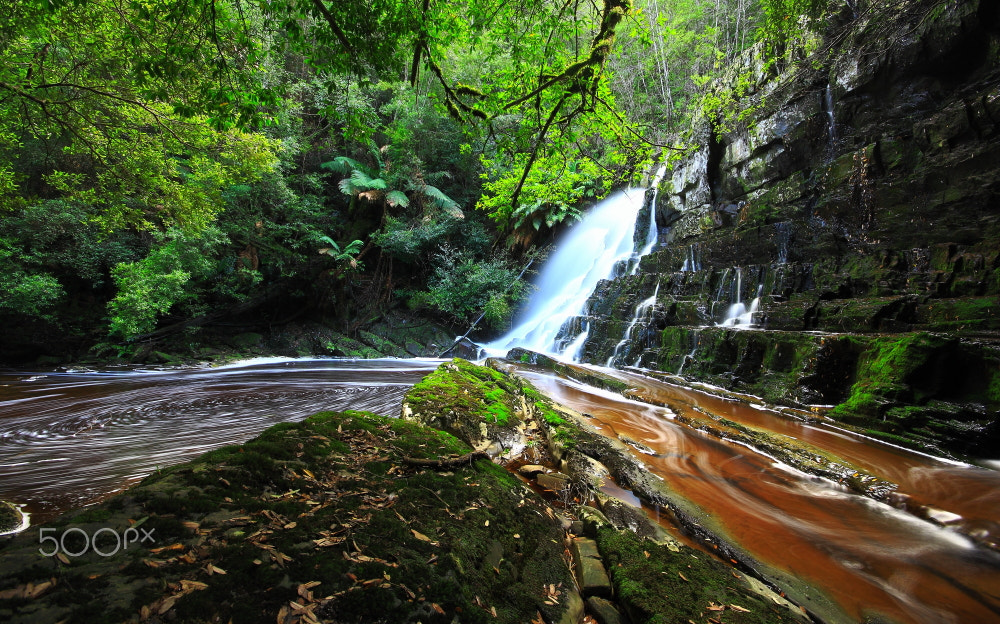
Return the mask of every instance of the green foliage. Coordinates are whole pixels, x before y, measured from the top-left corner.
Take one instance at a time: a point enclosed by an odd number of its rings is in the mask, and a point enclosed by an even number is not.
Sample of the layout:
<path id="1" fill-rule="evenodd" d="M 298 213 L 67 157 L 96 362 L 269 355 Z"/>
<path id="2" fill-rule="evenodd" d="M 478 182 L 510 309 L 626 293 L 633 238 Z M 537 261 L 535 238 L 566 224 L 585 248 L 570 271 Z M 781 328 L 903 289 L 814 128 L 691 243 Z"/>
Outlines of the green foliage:
<path id="1" fill-rule="evenodd" d="M 189 6 L 166 3 L 120 5 L 103 0 L 68 3 L 15 3 L 3 19 L 4 44 L 0 49 L 0 152 L 0 204 L 12 209 L 35 197 L 71 199 L 100 208 L 95 216 L 107 230 L 129 227 L 150 229 L 160 224 L 177 225 L 194 230 L 207 226 L 221 210 L 220 190 L 237 179 L 251 179 L 273 167 L 275 146 L 263 136 L 230 128 L 239 118 L 248 121 L 260 103 L 260 88 L 244 91 L 231 82 L 220 88 L 216 81 L 220 71 L 205 49 L 206 41 L 176 35 L 212 22 L 216 35 L 213 48 L 227 52 L 220 36 L 236 28 L 225 5 L 211 15 L 198 13 Z M 255 57 L 250 43 L 240 51 L 244 59 Z M 239 77 L 252 81 L 255 74 L 246 65 Z"/>
<path id="2" fill-rule="evenodd" d="M 764 42 L 771 60 L 777 60 L 784 54 L 787 48 L 797 40 L 801 41 L 808 33 L 818 30 L 821 25 L 820 19 L 826 11 L 828 0 L 759 0 L 762 14 L 757 37 Z"/>
<path id="3" fill-rule="evenodd" d="M 191 235 L 179 229 L 172 229 L 159 236 L 160 244 L 153 248 L 145 258 L 139 261 L 119 264 L 112 272 L 119 292 L 109 304 L 111 334 L 126 338 L 131 338 L 153 330 L 159 317 L 167 313 L 174 305 L 193 298 L 194 294 L 185 287 L 192 278 L 204 278 L 211 274 L 216 265 L 210 255 L 218 245 L 224 241 L 222 233 L 218 229 L 210 228 L 197 235 Z"/>
<path id="4" fill-rule="evenodd" d="M 47 311 L 51 309 L 64 294 L 62 286 L 53 276 L 46 274 L 27 274 L 23 272 L 15 272 L 0 276 L 0 309 L 5 309 L 18 314 L 39 317 L 45 317 Z M 0 250 L 0 261 L 4 260 L 4 254 Z"/>
<path id="5" fill-rule="evenodd" d="M 551 227 L 569 218 L 579 218 L 579 211 L 577 207 L 582 200 L 597 200 L 608 192 L 608 182 L 602 171 L 595 162 L 586 157 L 568 162 L 559 154 L 539 159 L 521 187 L 518 206 L 510 205 L 513 192 L 520 180 L 527 155 L 519 153 L 512 163 L 484 157 L 483 164 L 485 171 L 481 176 L 487 181 L 484 185 L 485 193 L 479 201 L 477 207 L 503 226 L 515 229 L 527 226 L 537 231 L 544 226 Z"/>
<path id="6" fill-rule="evenodd" d="M 468 252 L 443 244 L 434 260 L 434 272 L 429 281 L 430 303 L 460 322 L 470 322 L 485 309 L 493 327 L 502 327 L 509 319 L 507 315 L 500 316 L 502 311 L 509 312 L 515 304 L 526 297 L 529 285 L 518 277 L 519 270 L 500 257 L 477 260 Z"/>

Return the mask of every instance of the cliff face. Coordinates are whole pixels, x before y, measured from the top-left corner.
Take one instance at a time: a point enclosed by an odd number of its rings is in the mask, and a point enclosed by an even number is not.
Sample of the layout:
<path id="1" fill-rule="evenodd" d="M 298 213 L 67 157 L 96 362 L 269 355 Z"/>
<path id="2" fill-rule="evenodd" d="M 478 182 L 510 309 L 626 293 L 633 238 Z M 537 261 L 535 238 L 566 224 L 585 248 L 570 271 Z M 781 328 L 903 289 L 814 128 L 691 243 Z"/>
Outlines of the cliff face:
<path id="1" fill-rule="evenodd" d="M 655 209 L 661 246 L 642 260 L 639 272 L 602 283 L 588 304 L 589 339 L 583 355 L 584 361 L 647 366 L 754 393 L 781 404 L 836 404 L 830 416 L 888 439 L 937 450 L 982 456 L 1000 440 L 1000 79 L 1000 5 L 982 0 L 951 3 L 920 0 L 900 3 L 893 11 L 853 15 L 847 7 L 834 17 L 818 51 L 772 76 L 751 54 L 731 75 L 752 83 L 736 104 L 746 123 L 706 120 L 696 132 L 698 146 L 670 169 L 643 210 Z M 639 303 L 656 292 L 656 304 L 628 331 Z M 742 327 L 719 327 L 729 312 L 744 312 Z"/>

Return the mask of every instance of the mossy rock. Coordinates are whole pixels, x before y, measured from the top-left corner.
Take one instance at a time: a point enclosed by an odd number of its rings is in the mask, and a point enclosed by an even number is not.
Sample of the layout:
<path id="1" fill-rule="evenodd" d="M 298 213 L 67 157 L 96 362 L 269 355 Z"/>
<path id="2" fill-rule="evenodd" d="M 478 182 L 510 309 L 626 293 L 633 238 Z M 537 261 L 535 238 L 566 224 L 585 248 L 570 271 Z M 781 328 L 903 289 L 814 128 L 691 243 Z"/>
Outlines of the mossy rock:
<path id="1" fill-rule="evenodd" d="M 529 622 L 540 612 L 547 621 L 559 621 L 567 601 L 547 605 L 545 587 L 555 586 L 564 598 L 573 581 L 563 559 L 562 528 L 543 501 L 502 468 L 484 459 L 440 472 L 407 464 L 407 458 L 439 459 L 469 452 L 469 447 L 452 436 L 414 423 L 356 412 L 318 414 L 302 422 L 277 425 L 246 444 L 213 451 L 194 461 L 155 473 L 121 495 L 79 514 L 66 516 L 49 526 L 57 537 L 75 527 L 93 536 L 102 527 L 107 538 L 133 527 L 152 533 L 153 543 L 139 543 L 105 558 L 91 551 L 62 560 L 39 554 L 38 534 L 16 537 L 3 547 L 4 566 L 0 571 L 0 619 L 11 622 L 54 621 L 93 622 L 152 621 L 198 622 L 217 621 L 260 622 L 288 621 L 304 607 L 320 619 L 342 622 Z M 55 578 L 55 584 L 29 600 L 24 593 Z M 115 545 L 101 542 L 106 553 Z"/>
<path id="2" fill-rule="evenodd" d="M 609 571 L 618 601 L 634 624 L 662 624 L 693 621 L 703 622 L 707 614 L 718 622 L 733 623 L 810 622 L 803 612 L 772 593 L 766 597 L 759 592 L 759 583 L 754 583 L 709 555 L 695 551 L 685 546 L 661 545 L 640 538 L 630 532 L 604 527 L 597 531 L 598 546 Z"/>
<path id="3" fill-rule="evenodd" d="M 22 522 L 22 514 L 16 506 L 7 501 L 0 500 L 0 534 L 7 533 L 18 529 Z"/>
<path id="4" fill-rule="evenodd" d="M 522 444 L 519 429 L 524 416 L 523 403 L 519 396 L 519 386 L 507 376 L 492 368 L 476 365 L 460 358 L 442 364 L 435 371 L 413 386 L 404 398 L 402 411 L 404 418 L 411 419 L 450 433 L 474 446 L 481 446 L 489 440 L 508 449 Z"/>

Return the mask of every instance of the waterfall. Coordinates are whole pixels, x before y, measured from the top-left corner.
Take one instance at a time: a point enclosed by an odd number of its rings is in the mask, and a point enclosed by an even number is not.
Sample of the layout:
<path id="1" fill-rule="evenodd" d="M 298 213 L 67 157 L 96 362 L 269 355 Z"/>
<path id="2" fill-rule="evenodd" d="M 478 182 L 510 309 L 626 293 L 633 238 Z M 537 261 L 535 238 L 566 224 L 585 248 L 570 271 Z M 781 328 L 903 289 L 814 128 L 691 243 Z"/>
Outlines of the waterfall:
<path id="1" fill-rule="evenodd" d="M 698 348 L 700 341 L 699 330 L 694 330 L 692 334 L 692 348 L 690 352 L 684 356 L 678 369 L 676 375 L 680 376 L 683 372 L 684 368 L 689 361 L 693 360 Z"/>
<path id="2" fill-rule="evenodd" d="M 688 246 L 684 262 L 681 269 L 682 272 L 695 272 L 701 270 L 700 253 L 700 249 L 696 243 Z"/>
<path id="3" fill-rule="evenodd" d="M 623 347 L 630 341 L 632 333 L 637 324 L 646 317 L 646 311 L 651 309 L 656 302 L 659 288 L 659 281 L 652 296 L 642 301 L 637 305 L 632 319 L 625 331 L 622 338 L 616 346 L 613 353 L 606 362 L 606 366 L 613 367 L 618 356 Z"/>
<path id="4" fill-rule="evenodd" d="M 824 93 L 824 107 L 828 117 L 828 135 L 829 145 L 831 150 L 836 140 L 836 127 L 832 88 L 830 82 L 826 86 Z"/>
<path id="5" fill-rule="evenodd" d="M 656 223 L 656 201 L 659 188 L 659 184 L 666 172 L 666 164 L 663 164 L 657 171 L 651 182 L 651 186 L 653 193 L 650 205 L 650 212 L 648 229 L 644 245 L 637 258 L 644 256 L 651 252 L 658 239 L 658 231 Z M 631 274 L 638 274 L 639 265 L 637 261 Z"/>
<path id="6" fill-rule="evenodd" d="M 636 219 L 646 197 L 643 189 L 634 188 L 611 195 L 597 205 L 559 241 L 553 254 L 543 266 L 536 284 L 537 288 L 520 317 L 518 324 L 505 335 L 483 346 L 487 355 L 502 356 L 512 348 L 519 347 L 556 356 L 577 358 L 589 332 L 589 328 L 568 340 L 562 333 L 567 320 L 584 315 L 586 302 L 600 280 L 612 278 L 618 265 L 633 257 L 633 239 Z"/>
<path id="7" fill-rule="evenodd" d="M 742 271 L 740 267 L 736 267 L 736 271 L 735 287 L 733 297 L 734 301 L 729 307 L 723 319 L 718 325 L 741 328 L 748 328 L 752 326 L 753 322 L 753 315 L 758 311 L 760 298 L 763 288 L 762 284 L 758 285 L 757 291 L 755 297 L 748 306 L 742 302 Z"/>

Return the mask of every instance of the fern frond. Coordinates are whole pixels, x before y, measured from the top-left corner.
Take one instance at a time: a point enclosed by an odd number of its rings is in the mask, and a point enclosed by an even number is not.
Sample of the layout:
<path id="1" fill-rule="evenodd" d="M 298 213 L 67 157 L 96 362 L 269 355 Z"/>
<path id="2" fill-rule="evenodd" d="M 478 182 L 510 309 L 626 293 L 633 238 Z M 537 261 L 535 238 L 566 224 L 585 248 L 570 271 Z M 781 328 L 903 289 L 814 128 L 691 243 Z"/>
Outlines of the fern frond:
<path id="1" fill-rule="evenodd" d="M 341 192 L 346 195 L 353 196 L 357 195 L 359 191 L 352 182 L 352 178 L 344 178 L 339 181 L 338 186 Z"/>
<path id="2" fill-rule="evenodd" d="M 362 190 L 385 190 L 387 187 L 386 183 L 383 179 L 376 177 L 372 177 L 360 170 L 355 169 L 351 174 L 351 181 L 354 186 Z"/>
<path id="3" fill-rule="evenodd" d="M 335 172 L 345 174 L 349 174 L 356 170 L 367 171 L 367 168 L 359 162 L 346 156 L 339 156 L 330 161 L 321 163 L 320 167 Z"/>
<path id="4" fill-rule="evenodd" d="M 407 208 L 409 204 L 409 198 L 402 191 L 396 190 L 388 192 L 385 197 L 390 206 Z"/>

